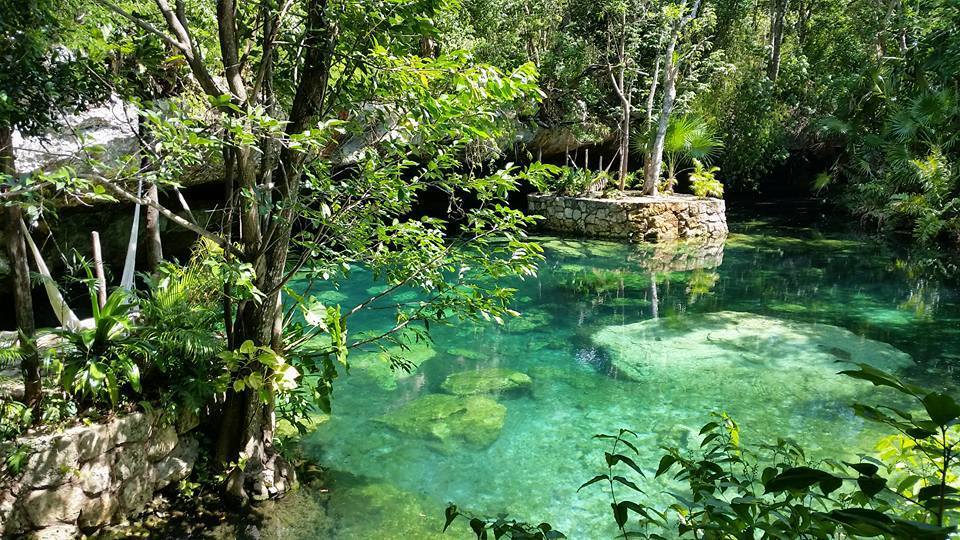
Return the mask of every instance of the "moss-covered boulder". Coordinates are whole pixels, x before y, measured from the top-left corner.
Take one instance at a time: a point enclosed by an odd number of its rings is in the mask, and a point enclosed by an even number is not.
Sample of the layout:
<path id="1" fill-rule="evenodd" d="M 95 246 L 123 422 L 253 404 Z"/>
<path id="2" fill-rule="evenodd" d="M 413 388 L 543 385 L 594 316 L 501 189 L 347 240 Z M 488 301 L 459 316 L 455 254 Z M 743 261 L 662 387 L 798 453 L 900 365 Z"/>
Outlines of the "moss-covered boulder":
<path id="1" fill-rule="evenodd" d="M 490 359 L 490 354 L 471 348 L 454 346 L 456 347 L 451 347 L 446 350 L 447 354 L 458 359 L 466 359 L 480 361 L 486 361 Z"/>
<path id="2" fill-rule="evenodd" d="M 514 370 L 503 368 L 483 368 L 450 374 L 440 386 L 443 390 L 452 394 L 464 396 L 483 394 L 497 394 L 527 388 L 531 385 L 532 381 L 528 375 Z"/>
<path id="3" fill-rule="evenodd" d="M 493 443 L 498 437 L 503 426 L 506 414 L 506 408 L 491 398 L 484 396 L 459 396 L 443 394 L 427 394 L 411 401 L 396 410 L 381 417 L 380 421 L 403 433 L 440 443 L 442 449 L 449 449 L 453 445 L 465 443 L 477 447 L 486 447 Z"/>
<path id="4" fill-rule="evenodd" d="M 504 327 L 508 332 L 515 333 L 523 333 L 550 326 L 553 320 L 552 315 L 544 310 L 535 309 L 531 310 L 526 310 L 516 317 L 511 317 L 504 320 Z"/>

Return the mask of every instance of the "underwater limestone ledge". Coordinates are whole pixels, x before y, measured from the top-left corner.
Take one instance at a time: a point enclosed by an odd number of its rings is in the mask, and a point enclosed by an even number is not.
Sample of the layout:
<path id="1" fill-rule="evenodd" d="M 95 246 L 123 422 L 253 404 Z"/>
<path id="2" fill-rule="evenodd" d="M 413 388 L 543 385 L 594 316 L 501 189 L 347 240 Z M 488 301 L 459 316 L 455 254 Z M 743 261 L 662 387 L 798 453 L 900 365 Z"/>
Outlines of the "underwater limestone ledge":
<path id="1" fill-rule="evenodd" d="M 438 443 L 440 451 L 447 452 L 455 451 L 458 444 L 465 443 L 482 448 L 490 445 L 498 438 L 506 417 L 506 407 L 487 396 L 459 396 L 444 394 L 428 394 L 412 400 L 397 410 L 388 413 L 380 418 L 383 423 L 403 433 Z"/>
<path id="2" fill-rule="evenodd" d="M 853 367 L 853 363 L 866 363 L 882 370 L 896 372 L 913 364 L 910 355 L 888 344 L 868 339 L 840 327 L 817 323 L 804 323 L 744 312 L 723 311 L 654 319 L 631 324 L 606 326 L 594 334 L 593 341 L 607 351 L 618 374 L 634 381 L 654 383 L 659 387 L 670 387 L 692 395 L 707 395 L 706 387 L 722 388 L 726 395 L 763 395 L 777 398 L 765 405 L 766 413 L 772 415 L 780 408 L 787 410 L 799 403 L 840 400 L 854 397 L 867 389 L 863 383 L 836 374 L 841 370 Z"/>
<path id="3" fill-rule="evenodd" d="M 484 368 L 450 374 L 441 385 L 442 389 L 452 394 L 462 396 L 481 394 L 497 394 L 530 387 L 532 383 L 531 377 L 523 373 L 505 368 Z"/>
<path id="4" fill-rule="evenodd" d="M 189 433 L 197 424 L 197 417 L 191 414 L 172 419 L 156 412 L 137 412 L 114 418 L 107 422 L 73 427 L 58 433 L 22 437 L 0 449 L 0 453 L 24 452 L 18 473 L 6 475 L 0 482 L 0 538 L 19 537 L 53 539 L 76 538 L 81 531 L 88 533 L 141 512 L 157 491 L 188 476 L 192 470 L 198 454 L 198 442 Z"/>
<path id="5" fill-rule="evenodd" d="M 697 197 L 677 194 L 653 197 L 641 195 L 637 192 L 627 192 L 622 198 L 602 198 L 598 196 L 561 196 L 549 193 L 528 195 L 528 208 L 530 213 L 543 216 L 540 226 L 545 230 L 601 238 L 615 238 L 641 242 L 661 242 L 697 238 L 724 238 L 728 232 L 725 214 L 725 204 L 722 199 Z"/>

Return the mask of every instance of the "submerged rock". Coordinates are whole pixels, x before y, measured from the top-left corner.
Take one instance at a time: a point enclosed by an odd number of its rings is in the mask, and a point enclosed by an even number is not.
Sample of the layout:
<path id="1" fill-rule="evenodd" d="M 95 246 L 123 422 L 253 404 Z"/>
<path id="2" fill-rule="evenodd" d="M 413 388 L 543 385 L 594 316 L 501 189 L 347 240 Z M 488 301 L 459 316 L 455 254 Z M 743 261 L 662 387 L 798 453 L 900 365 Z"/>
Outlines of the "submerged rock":
<path id="1" fill-rule="evenodd" d="M 450 347 L 445 351 L 449 355 L 461 359 L 466 359 L 480 361 L 485 361 L 489 360 L 490 356 L 489 354 L 467 347 Z"/>
<path id="2" fill-rule="evenodd" d="M 409 377 L 425 362 L 436 356 L 436 352 L 429 344 L 415 344 L 409 346 L 405 349 L 398 346 L 390 347 L 383 351 L 362 353 L 349 356 L 350 370 L 358 370 L 373 378 L 380 387 L 386 390 L 394 390 L 400 381 Z"/>
<path id="3" fill-rule="evenodd" d="M 553 320 L 552 316 L 549 312 L 540 309 L 524 310 L 519 316 L 506 319 L 504 323 L 504 327 L 506 331 L 516 333 L 528 332 L 540 328 L 550 326 Z"/>
<path id="4" fill-rule="evenodd" d="M 835 374 L 848 366 L 837 362 L 863 362 L 888 371 L 897 371 L 911 364 L 910 356 L 888 344 L 864 338 L 842 328 L 830 325 L 800 323 L 743 312 L 725 312 L 650 320 L 628 325 L 604 327 L 592 337 L 594 341 L 609 351 L 612 363 L 620 374 L 630 379 L 664 384 L 668 381 L 684 380 L 684 386 L 706 385 L 722 387 L 726 393 L 747 392 L 769 399 L 828 399 L 853 395 L 864 387 L 861 383 Z"/>
<path id="5" fill-rule="evenodd" d="M 400 408 L 381 417 L 381 421 L 403 433 L 438 442 L 442 449 L 449 449 L 453 445 L 464 443 L 479 447 L 489 446 L 497 439 L 503 426 L 506 414 L 506 408 L 491 398 L 484 396 L 459 396 L 443 394 L 428 394 L 409 402 Z"/>
<path id="6" fill-rule="evenodd" d="M 475 370 L 460 372 L 449 375 L 440 387 L 445 391 L 457 395 L 465 396 L 479 394 L 498 394 L 531 386 L 532 380 L 526 374 L 506 368 L 483 368 Z"/>

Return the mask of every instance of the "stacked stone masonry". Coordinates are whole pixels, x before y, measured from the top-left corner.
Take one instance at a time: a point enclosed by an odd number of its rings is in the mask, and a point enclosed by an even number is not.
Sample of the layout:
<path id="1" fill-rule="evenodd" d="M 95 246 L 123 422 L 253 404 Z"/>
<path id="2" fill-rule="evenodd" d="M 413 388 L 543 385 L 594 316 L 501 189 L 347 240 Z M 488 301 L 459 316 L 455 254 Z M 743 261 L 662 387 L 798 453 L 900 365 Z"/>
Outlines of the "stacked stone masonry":
<path id="1" fill-rule="evenodd" d="M 59 433 L 18 439 L 15 447 L 4 447 L 3 452 L 26 451 L 19 473 L 6 476 L 0 483 L 0 538 L 17 537 L 50 539 L 75 538 L 81 531 L 87 532 L 141 513 L 157 491 L 189 476 L 197 457 L 198 443 L 188 432 L 196 426 L 196 418 L 188 415 L 173 420 L 167 415 L 150 412 L 129 414 L 103 423 L 74 427 Z"/>
<path id="2" fill-rule="evenodd" d="M 725 205 L 722 199 L 696 197 L 689 195 L 671 195 L 654 197 L 631 195 L 611 199 L 587 196 L 572 197 L 549 194 L 531 194 L 527 200 L 530 213 L 545 217 L 540 226 L 546 230 L 592 237 L 625 239 L 638 242 L 662 242 L 687 239 L 722 239 L 728 232 L 725 215 Z"/>

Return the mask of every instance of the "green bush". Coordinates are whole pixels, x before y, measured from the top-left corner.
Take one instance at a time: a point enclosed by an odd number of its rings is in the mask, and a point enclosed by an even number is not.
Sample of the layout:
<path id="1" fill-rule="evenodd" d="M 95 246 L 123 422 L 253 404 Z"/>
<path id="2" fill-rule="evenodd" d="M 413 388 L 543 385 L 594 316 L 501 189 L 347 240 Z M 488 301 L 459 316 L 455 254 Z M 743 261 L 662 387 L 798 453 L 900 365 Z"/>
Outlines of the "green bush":
<path id="1" fill-rule="evenodd" d="M 559 195 L 570 196 L 581 195 L 599 187 L 608 188 L 616 185 L 611 175 L 604 171 L 595 171 L 573 167 L 559 167 L 551 177 L 547 179 L 543 187 L 547 190 Z"/>
<path id="2" fill-rule="evenodd" d="M 54 332 L 62 339 L 57 348 L 57 357 L 62 365 L 60 380 L 65 391 L 81 401 L 87 400 L 94 403 L 108 402 L 112 408 L 120 403 L 122 394 L 137 393 L 141 391 L 139 362 L 147 355 L 146 344 L 138 339 L 130 316 L 133 306 L 129 293 L 121 289 L 115 290 L 107 299 L 104 305 L 100 307 L 95 284 L 91 284 L 89 293 L 93 317 L 93 326 L 76 329 L 62 329 Z"/>
<path id="3" fill-rule="evenodd" d="M 697 197 L 712 197 L 723 198 L 724 185 L 714 177 L 719 170 L 717 166 L 705 167 L 699 160 L 693 159 L 694 169 L 690 175 L 691 191 Z"/>

